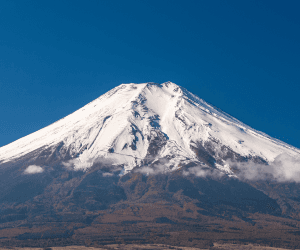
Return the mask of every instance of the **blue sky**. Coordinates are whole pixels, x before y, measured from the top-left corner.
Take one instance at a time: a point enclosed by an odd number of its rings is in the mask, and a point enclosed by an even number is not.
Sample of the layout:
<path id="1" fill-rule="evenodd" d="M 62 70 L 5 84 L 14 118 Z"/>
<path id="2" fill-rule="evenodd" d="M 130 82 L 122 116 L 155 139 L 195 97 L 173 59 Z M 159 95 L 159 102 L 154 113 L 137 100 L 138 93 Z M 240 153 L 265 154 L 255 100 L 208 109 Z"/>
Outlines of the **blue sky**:
<path id="1" fill-rule="evenodd" d="M 300 1 L 239 1 L 219 1 L 215 0 L 207 1 L 161 1 L 130 1 L 74 1 L 26 1 L 1 0 L 0 12 L 0 147 L 46 126 L 71 113 L 121 83 L 162 82 L 171 81 L 186 88 L 190 91 L 254 128 L 300 148 L 300 108 L 299 104 L 300 84 Z"/>

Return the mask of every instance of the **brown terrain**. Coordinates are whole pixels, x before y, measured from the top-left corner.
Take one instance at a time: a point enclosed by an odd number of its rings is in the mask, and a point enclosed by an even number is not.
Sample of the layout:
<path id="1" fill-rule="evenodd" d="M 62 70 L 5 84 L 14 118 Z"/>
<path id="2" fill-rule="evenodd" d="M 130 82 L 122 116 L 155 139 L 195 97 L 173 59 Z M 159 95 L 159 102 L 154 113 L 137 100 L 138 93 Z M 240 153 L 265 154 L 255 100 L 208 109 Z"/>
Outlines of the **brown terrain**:
<path id="1" fill-rule="evenodd" d="M 167 174 L 145 175 L 136 171 L 120 176 L 120 167 L 97 164 L 85 172 L 67 170 L 61 164 L 62 160 L 68 159 L 69 155 L 61 153 L 59 144 L 56 150 L 40 151 L 37 158 L 34 152 L 18 161 L 0 165 L 0 246 L 4 248 L 52 248 L 72 246 L 112 249 L 143 249 L 158 249 L 162 247 L 169 249 L 265 249 L 270 246 L 276 249 L 300 249 L 300 204 L 299 199 L 300 185 L 296 183 L 276 183 L 268 181 L 243 181 L 225 176 L 213 177 L 197 177 L 193 175 L 184 175 L 183 171 L 195 166 L 191 163 Z M 199 145 L 195 149 L 200 160 L 205 163 L 206 168 L 214 169 L 214 162 L 218 160 L 212 149 L 212 145 Z M 30 164 L 35 164 L 48 166 L 44 172 L 38 175 L 23 175 L 23 171 Z M 251 160 L 263 163 L 261 159 L 246 159 L 224 148 L 221 158 L 239 161 Z M 32 157 L 35 156 L 35 162 L 30 162 Z M 150 166 L 160 163 L 156 162 L 148 165 Z"/>
<path id="2" fill-rule="evenodd" d="M 17 205 L 11 208 L 9 217 L 5 217 L 5 212 L 8 208 L 1 214 L 2 222 L 0 232 L 0 244 L 4 247 L 29 247 L 52 248 L 72 245 L 113 249 L 112 244 L 127 244 L 122 249 L 129 249 L 131 245 L 160 244 L 181 248 L 186 247 L 201 249 L 234 249 L 233 246 L 249 244 L 290 249 L 300 248 L 300 223 L 297 219 L 277 214 L 276 210 L 279 206 L 266 196 L 259 197 L 259 193 L 255 193 L 255 189 L 238 182 L 230 185 L 232 193 L 237 192 L 243 188 L 250 189 L 258 200 L 250 196 L 244 197 L 234 193 L 233 197 L 226 195 L 227 180 L 219 187 L 220 183 L 213 180 L 194 178 L 182 178 L 180 174 L 147 176 L 137 173 L 121 177 L 117 187 L 108 186 L 113 180 L 106 177 L 109 183 L 104 183 L 109 190 L 110 197 L 106 204 L 100 203 L 98 197 L 102 195 L 102 203 L 108 193 L 101 193 L 101 188 L 93 182 L 94 174 L 87 175 L 76 188 L 69 200 L 59 200 L 59 193 L 47 196 L 48 200 L 52 201 L 53 207 L 38 210 L 39 206 L 46 205 L 46 199 L 38 200 Z M 29 211 L 26 218 L 22 218 L 16 212 Z M 268 249 L 266 248 L 253 248 L 235 248 L 238 249 Z M 115 199 L 113 203 L 109 204 L 111 199 Z M 205 192 L 212 197 L 206 197 Z M 121 198 L 126 194 L 126 200 Z M 236 192 L 232 187 L 236 185 Z M 203 190 L 207 185 L 209 189 Z M 150 247 L 147 249 L 160 249 Z M 172 184 L 175 180 L 176 185 Z"/>
<path id="3" fill-rule="evenodd" d="M 100 247 L 73 246 L 57 247 L 35 248 L 30 248 L 26 247 L 22 248 L 18 247 L 12 248 L 0 248 L 0 250 L 14 249 L 17 250 L 119 250 L 132 250 L 132 249 L 136 250 L 140 249 L 149 250 L 155 249 L 160 250 L 168 249 L 187 250 L 286 250 L 286 248 L 269 247 L 249 244 L 244 245 L 234 244 L 224 244 L 214 243 L 214 246 L 209 248 L 204 248 L 184 247 L 180 247 L 162 244 L 146 244 L 142 245 L 136 244 L 115 244 L 107 245 Z"/>

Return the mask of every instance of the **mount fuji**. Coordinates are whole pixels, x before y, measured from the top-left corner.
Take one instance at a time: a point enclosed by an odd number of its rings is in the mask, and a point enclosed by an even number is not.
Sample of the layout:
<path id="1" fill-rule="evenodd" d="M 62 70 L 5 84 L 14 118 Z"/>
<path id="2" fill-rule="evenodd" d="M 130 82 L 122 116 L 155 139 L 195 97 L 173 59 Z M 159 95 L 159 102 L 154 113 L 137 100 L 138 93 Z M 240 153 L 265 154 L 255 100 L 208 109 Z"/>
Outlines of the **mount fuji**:
<path id="1" fill-rule="evenodd" d="M 75 170 L 87 170 L 96 162 L 103 160 L 110 161 L 112 165 L 124 165 L 124 175 L 136 167 L 146 166 L 153 162 L 164 159 L 164 171 L 177 170 L 182 166 L 192 162 L 216 167 L 228 175 L 234 175 L 225 159 L 240 160 L 252 160 L 264 163 L 271 163 L 280 155 L 284 154 L 293 157 L 300 156 L 300 150 L 260 132 L 255 130 L 189 92 L 185 89 L 171 82 L 161 84 L 150 83 L 140 84 L 122 84 L 113 89 L 75 112 L 49 126 L 16 141 L 6 146 L 0 148 L 0 163 L 29 158 L 32 163 L 45 161 L 45 169 L 50 158 L 61 159 L 63 164 L 70 166 Z"/>
<path id="2" fill-rule="evenodd" d="M 19 245 L 33 238 L 42 246 L 49 239 L 67 238 L 71 242 L 81 244 L 83 238 L 104 237 L 106 242 L 116 242 L 116 238 L 109 240 L 112 235 L 130 241 L 133 234 L 136 241 L 163 242 L 176 241 L 171 232 L 184 232 L 181 241 L 188 246 L 191 237 L 197 239 L 212 239 L 221 231 L 233 234 L 241 230 L 233 239 L 242 241 L 246 237 L 243 230 L 250 231 L 255 227 L 267 243 L 273 240 L 268 233 L 273 226 L 266 218 L 276 218 L 284 223 L 278 226 L 288 228 L 287 233 L 280 236 L 282 242 L 290 238 L 290 234 L 297 235 L 296 228 L 292 224 L 297 224 L 300 219 L 300 150 L 277 139 L 271 137 L 250 127 L 183 88 L 171 82 L 161 84 L 151 83 L 133 84 L 121 84 L 80 109 L 60 120 L 42 129 L 0 148 L 0 235 L 7 235 L 0 239 L 1 244 L 12 244 Z M 248 241 L 258 240 L 252 234 Z M 170 232 L 169 236 L 163 235 L 161 231 Z M 36 232 L 33 228 L 39 228 Z"/>

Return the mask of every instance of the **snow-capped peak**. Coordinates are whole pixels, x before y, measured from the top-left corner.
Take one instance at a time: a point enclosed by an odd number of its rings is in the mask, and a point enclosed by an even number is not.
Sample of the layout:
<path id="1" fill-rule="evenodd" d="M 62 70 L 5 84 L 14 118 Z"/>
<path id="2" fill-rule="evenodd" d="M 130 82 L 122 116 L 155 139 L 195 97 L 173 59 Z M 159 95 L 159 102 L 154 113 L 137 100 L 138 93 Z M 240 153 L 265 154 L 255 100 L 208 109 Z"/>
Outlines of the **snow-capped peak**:
<path id="1" fill-rule="evenodd" d="M 185 89 L 171 82 L 166 82 L 161 84 L 151 83 L 133 84 L 121 84 L 75 112 L 60 120 L 38 131 L 0 148 L 0 164 L 26 156 L 28 153 L 36 152 L 33 156 L 38 157 L 40 151 L 47 150 L 52 153 L 63 150 L 69 154 L 70 159 L 68 164 L 73 164 L 76 169 L 85 169 L 102 159 L 110 160 L 114 164 L 124 164 L 126 171 L 142 164 L 147 159 L 157 160 L 163 158 L 168 160 L 168 165 L 176 169 L 182 164 L 201 160 L 195 149 L 197 145 L 203 146 L 213 143 L 216 151 L 229 150 L 241 156 L 255 156 L 267 161 L 272 161 L 279 155 L 283 153 L 290 155 L 299 155 L 299 150 L 253 129 L 194 95 Z M 226 166 L 224 162 L 219 161 L 219 164 Z"/>

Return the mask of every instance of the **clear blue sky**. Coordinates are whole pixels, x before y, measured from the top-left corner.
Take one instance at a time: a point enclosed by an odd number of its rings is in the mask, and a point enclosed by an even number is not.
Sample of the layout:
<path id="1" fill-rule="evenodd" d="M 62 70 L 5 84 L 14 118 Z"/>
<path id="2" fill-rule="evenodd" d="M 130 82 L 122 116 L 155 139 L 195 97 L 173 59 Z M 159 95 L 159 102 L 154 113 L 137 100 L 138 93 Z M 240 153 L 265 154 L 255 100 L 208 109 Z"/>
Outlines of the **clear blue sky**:
<path id="1" fill-rule="evenodd" d="M 121 83 L 162 82 L 171 81 L 186 88 L 200 97 L 225 111 L 252 127 L 300 148 L 300 107 L 299 103 L 300 83 L 300 1 L 253 0 L 243 1 L 238 0 L 180 1 L 145 1 L 141 0 L 75 1 L 54 0 L 48 1 L 26 1 L 2 0 L 0 6 L 0 147 L 44 127 L 69 114 Z"/>

